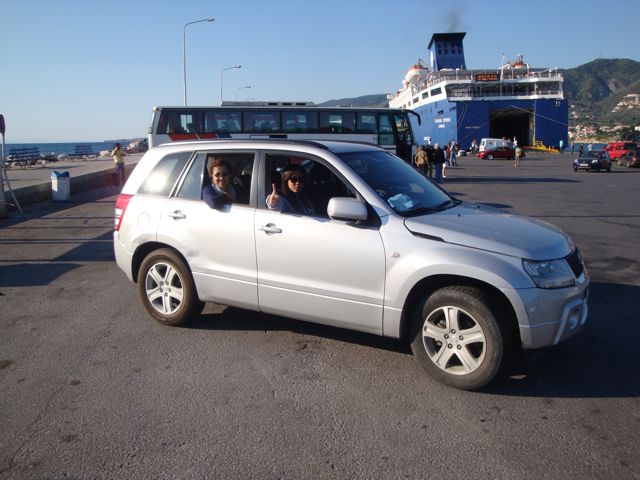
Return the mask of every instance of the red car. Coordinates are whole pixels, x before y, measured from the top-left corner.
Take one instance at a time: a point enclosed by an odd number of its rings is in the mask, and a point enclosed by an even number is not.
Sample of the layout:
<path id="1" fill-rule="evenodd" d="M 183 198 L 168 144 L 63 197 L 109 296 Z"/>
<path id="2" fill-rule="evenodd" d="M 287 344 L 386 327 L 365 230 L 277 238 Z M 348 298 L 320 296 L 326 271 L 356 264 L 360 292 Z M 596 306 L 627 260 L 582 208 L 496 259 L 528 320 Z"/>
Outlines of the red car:
<path id="1" fill-rule="evenodd" d="M 508 146 L 501 146 L 493 149 L 480 152 L 476 155 L 478 158 L 491 160 L 495 158 L 515 159 L 515 148 Z M 520 158 L 525 158 L 525 152 L 521 148 L 521 153 Z"/>

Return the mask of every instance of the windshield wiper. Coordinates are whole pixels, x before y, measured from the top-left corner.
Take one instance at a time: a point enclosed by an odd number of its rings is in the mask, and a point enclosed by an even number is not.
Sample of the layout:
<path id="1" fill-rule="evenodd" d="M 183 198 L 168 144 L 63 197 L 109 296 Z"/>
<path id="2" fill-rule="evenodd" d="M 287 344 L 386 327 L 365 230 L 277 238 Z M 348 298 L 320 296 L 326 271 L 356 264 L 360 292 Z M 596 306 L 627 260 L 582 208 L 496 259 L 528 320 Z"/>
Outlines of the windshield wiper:
<path id="1" fill-rule="evenodd" d="M 435 206 L 431 207 L 419 207 L 403 212 L 401 212 L 404 216 L 409 217 L 417 216 L 438 211 L 442 211 L 452 204 L 457 205 L 461 202 L 458 200 L 452 200 L 448 199 L 443 202 Z"/>

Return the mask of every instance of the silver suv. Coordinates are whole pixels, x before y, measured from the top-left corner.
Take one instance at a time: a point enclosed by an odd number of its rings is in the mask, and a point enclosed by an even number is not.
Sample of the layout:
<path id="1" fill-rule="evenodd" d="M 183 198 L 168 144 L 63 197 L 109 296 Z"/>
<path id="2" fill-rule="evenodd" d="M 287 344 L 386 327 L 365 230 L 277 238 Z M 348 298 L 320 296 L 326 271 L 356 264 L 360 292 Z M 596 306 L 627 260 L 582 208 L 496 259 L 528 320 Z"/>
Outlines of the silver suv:
<path id="1" fill-rule="evenodd" d="M 168 144 L 147 151 L 131 175 L 116 202 L 114 244 L 117 264 L 137 286 L 142 303 L 151 316 L 167 325 L 179 325 L 200 314 L 206 301 L 408 340 L 418 362 L 437 380 L 462 389 L 478 389 L 506 371 L 519 350 L 551 346 L 576 334 L 586 322 L 589 279 L 578 250 L 566 234 L 548 223 L 455 199 L 408 164 L 379 147 L 355 143 L 272 140 L 231 141 L 227 140 Z"/>

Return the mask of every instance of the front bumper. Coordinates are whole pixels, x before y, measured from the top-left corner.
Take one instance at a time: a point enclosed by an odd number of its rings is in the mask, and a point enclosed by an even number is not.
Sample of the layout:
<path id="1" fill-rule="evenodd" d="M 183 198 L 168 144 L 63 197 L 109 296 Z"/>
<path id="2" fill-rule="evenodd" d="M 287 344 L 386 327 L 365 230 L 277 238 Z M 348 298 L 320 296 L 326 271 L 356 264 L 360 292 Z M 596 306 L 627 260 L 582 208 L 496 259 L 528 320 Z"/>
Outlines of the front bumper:
<path id="1" fill-rule="evenodd" d="M 543 289 L 535 288 L 514 290 L 519 298 L 511 303 L 516 308 L 522 345 L 523 349 L 535 349 L 555 345 L 576 335 L 584 326 L 587 320 L 588 312 L 589 279 L 583 272 L 574 287 L 559 289 Z"/>

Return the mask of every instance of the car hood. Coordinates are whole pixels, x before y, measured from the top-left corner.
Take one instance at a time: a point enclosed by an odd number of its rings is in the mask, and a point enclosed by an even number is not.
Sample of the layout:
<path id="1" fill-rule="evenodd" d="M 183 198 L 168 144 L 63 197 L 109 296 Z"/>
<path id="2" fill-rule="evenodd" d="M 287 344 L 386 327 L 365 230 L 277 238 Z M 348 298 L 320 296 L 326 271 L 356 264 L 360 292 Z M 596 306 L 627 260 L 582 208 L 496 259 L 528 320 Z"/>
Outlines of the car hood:
<path id="1" fill-rule="evenodd" d="M 443 211 L 405 219 L 405 226 L 413 233 L 439 238 L 446 242 L 494 252 L 521 258 L 540 260 L 566 257 L 574 249 L 571 240 L 561 229 L 542 221 L 519 215 L 514 215 L 495 208 L 477 204 L 464 202 L 457 206 Z"/>

